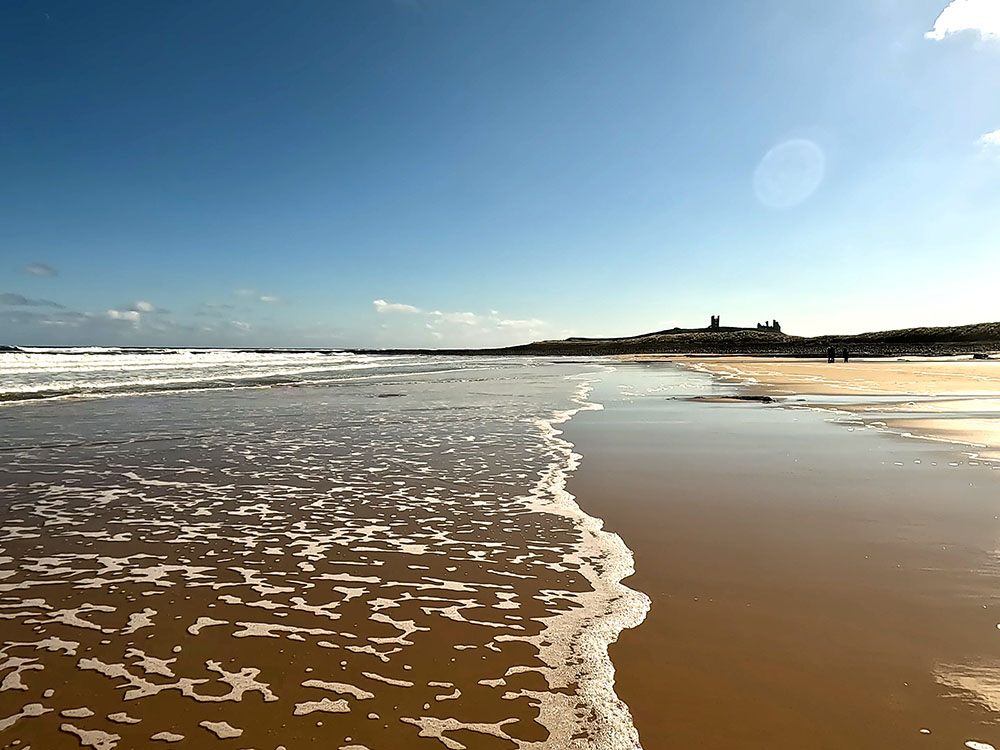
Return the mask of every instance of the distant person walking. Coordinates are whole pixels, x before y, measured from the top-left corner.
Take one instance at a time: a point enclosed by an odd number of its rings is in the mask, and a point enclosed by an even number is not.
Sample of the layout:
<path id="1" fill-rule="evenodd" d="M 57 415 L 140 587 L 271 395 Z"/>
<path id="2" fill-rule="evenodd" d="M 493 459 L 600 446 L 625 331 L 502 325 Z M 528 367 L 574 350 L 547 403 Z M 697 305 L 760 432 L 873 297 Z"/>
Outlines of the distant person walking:
<path id="1" fill-rule="evenodd" d="M 828 363 L 834 363 L 836 355 L 835 349 L 833 346 L 829 346 L 827 350 Z"/>
<path id="2" fill-rule="evenodd" d="M 845 347 L 843 350 L 843 360 L 846 364 L 849 360 L 849 352 L 848 348 Z"/>

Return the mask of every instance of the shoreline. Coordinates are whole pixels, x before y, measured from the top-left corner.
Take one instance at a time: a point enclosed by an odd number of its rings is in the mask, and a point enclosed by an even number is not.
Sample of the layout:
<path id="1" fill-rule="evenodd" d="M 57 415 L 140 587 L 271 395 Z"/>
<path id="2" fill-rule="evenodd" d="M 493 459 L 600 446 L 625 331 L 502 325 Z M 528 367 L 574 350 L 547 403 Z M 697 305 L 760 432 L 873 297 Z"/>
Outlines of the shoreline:
<path id="1" fill-rule="evenodd" d="M 889 433 L 906 438 L 950 444 L 971 459 L 1000 463 L 1000 361 L 964 359 L 873 359 L 828 363 L 824 360 L 803 361 L 780 358 L 731 357 L 714 359 L 696 358 L 674 361 L 677 365 L 708 374 L 733 385 L 744 393 L 772 398 L 783 406 L 830 409 L 845 415 L 844 423 Z"/>
<path id="2" fill-rule="evenodd" d="M 564 436 L 565 426 L 582 412 L 603 410 L 602 404 L 589 400 L 597 374 L 583 374 L 566 378 L 580 382 L 571 397 L 577 407 L 559 411 L 536 423 L 547 446 L 561 459 L 552 462 L 531 491 L 532 501 L 528 508 L 534 512 L 566 517 L 579 526 L 583 540 L 580 549 L 568 556 L 563 564 L 577 565 L 593 590 L 576 595 L 580 608 L 546 618 L 546 629 L 530 640 L 539 649 L 538 658 L 548 667 L 544 675 L 550 691 L 532 694 L 540 702 L 537 720 L 550 734 L 538 747 L 580 748 L 641 748 L 628 706 L 615 694 L 615 667 L 608 650 L 623 630 L 640 626 L 649 608 L 648 596 L 623 582 L 635 572 L 632 552 L 618 535 L 604 529 L 604 519 L 589 514 L 566 487 L 580 466 L 582 457 Z M 575 687 L 576 694 L 599 719 L 568 721 L 565 715 L 573 713 L 575 701 L 569 693 Z"/>
<path id="3" fill-rule="evenodd" d="M 996 475 L 956 458 L 953 446 L 885 438 L 873 432 L 830 429 L 828 413 L 811 406 L 805 411 L 766 405 L 693 401 L 689 397 L 733 390 L 706 374 L 657 363 L 625 363 L 596 388 L 593 399 L 606 404 L 600 416 L 582 413 L 567 426 L 567 435 L 586 458 L 568 486 L 588 513 L 604 519 L 607 530 L 620 534 L 634 554 L 636 572 L 625 583 L 651 597 L 651 608 L 641 627 L 623 631 L 610 650 L 616 673 L 616 692 L 630 708 L 643 747 L 763 748 L 789 750 L 806 745 L 820 749 L 904 747 L 918 741 L 927 748 L 958 748 L 969 742 L 1000 744 L 996 696 L 987 679 L 997 659 L 992 555 L 998 530 L 994 507 Z"/>

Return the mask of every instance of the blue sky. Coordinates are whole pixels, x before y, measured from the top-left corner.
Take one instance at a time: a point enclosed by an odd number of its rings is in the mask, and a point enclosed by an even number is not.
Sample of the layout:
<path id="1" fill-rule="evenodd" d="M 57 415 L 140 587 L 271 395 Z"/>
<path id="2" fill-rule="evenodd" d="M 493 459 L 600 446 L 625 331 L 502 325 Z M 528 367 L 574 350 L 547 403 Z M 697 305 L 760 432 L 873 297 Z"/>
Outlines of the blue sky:
<path id="1" fill-rule="evenodd" d="M 715 312 L 731 325 L 778 317 L 788 332 L 807 334 L 1000 319 L 1000 3 L 995 0 L 765 0 L 704 3 L 567 0 L 360 0 L 300 2 L 9 2 L 0 11 L 0 343 L 345 346 L 493 345 L 566 335 L 625 335 L 676 325 L 702 325 Z"/>

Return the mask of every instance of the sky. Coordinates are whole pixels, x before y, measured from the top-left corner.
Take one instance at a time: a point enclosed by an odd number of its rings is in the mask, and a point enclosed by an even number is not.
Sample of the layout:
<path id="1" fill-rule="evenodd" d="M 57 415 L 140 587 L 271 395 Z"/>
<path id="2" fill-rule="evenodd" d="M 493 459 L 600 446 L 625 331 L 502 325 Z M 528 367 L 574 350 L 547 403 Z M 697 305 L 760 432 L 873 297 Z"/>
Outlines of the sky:
<path id="1" fill-rule="evenodd" d="M 702 326 L 716 313 L 725 325 L 750 325 L 777 318 L 788 333 L 809 335 L 1000 320 L 1000 0 L 720 0 L 709 4 L 660 0 L 306 0 L 289 4 L 252 0 L 181 0 L 158 3 L 5 0 L 0 6 L 0 344 L 363 347 L 495 346 L 556 337 L 630 335 L 676 326 Z"/>

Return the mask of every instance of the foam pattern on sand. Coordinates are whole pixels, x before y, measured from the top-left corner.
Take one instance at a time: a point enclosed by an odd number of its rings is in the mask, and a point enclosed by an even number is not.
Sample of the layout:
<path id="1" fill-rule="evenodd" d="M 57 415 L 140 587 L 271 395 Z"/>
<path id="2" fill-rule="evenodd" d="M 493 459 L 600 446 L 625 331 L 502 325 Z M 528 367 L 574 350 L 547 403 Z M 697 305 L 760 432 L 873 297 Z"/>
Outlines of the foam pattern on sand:
<path id="1" fill-rule="evenodd" d="M 80 743 L 109 748 L 186 740 L 256 747 L 636 748 L 639 744 L 627 709 L 615 696 L 607 644 L 643 618 L 648 600 L 620 583 L 632 571 L 629 549 L 579 508 L 564 485 L 580 460 L 558 428 L 580 410 L 600 408 L 587 400 L 594 369 L 567 365 L 540 367 L 517 362 L 480 377 L 414 376 L 399 399 L 372 399 L 372 385 L 177 395 L 19 407 L 17 445 L 0 471 L 4 514 L 0 535 L 0 614 L 6 636 L 0 650 L 0 712 L 10 740 L 54 748 Z"/>

